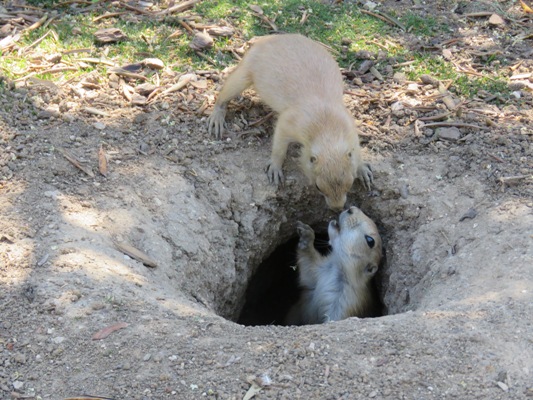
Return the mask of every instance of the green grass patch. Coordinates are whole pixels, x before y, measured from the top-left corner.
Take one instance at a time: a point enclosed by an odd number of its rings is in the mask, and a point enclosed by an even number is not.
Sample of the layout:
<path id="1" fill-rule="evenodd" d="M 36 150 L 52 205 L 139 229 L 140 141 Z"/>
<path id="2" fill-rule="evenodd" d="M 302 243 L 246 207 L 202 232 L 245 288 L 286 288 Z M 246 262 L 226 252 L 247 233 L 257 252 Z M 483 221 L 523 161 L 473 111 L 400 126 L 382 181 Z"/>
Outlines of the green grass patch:
<path id="1" fill-rule="evenodd" d="M 481 90 L 482 90 L 504 97 L 508 97 L 510 93 L 508 86 L 507 80 L 504 76 L 500 77 L 496 77 L 487 75 L 482 77 L 473 76 L 456 71 L 455 66 L 441 57 L 437 57 L 433 54 L 415 53 L 414 58 L 415 62 L 404 69 L 409 80 L 417 80 L 422 74 L 428 74 L 440 80 L 454 80 L 451 90 L 458 95 L 470 98 L 474 96 Z"/>
<path id="2" fill-rule="evenodd" d="M 255 36 L 268 34 L 271 30 L 270 26 L 255 15 L 250 8 L 251 4 L 261 7 L 266 17 L 275 23 L 281 32 L 300 33 L 330 46 L 342 67 L 353 65 L 355 69 L 361 61 L 355 58 L 355 51 L 366 50 L 376 53 L 386 47 L 388 57 L 396 57 L 398 62 L 414 60 L 413 64 L 403 68 L 410 79 L 415 80 L 422 74 L 429 74 L 441 80 L 454 79 L 453 89 L 461 96 L 471 97 L 481 90 L 502 95 L 508 94 L 506 80 L 492 75 L 484 77 L 474 77 L 457 72 L 452 64 L 432 53 L 414 53 L 394 39 L 405 34 L 399 29 L 371 16 L 361 13 L 359 7 L 349 2 L 333 5 L 314 0 L 273 0 L 256 2 L 248 0 L 206 0 L 198 4 L 190 13 L 199 16 L 198 22 L 207 24 L 227 22 L 237 30 L 237 34 L 230 38 L 215 37 L 214 48 L 205 52 L 221 68 L 237 63 L 230 50 Z M 66 7 L 60 9 L 60 17 L 47 27 L 38 29 L 23 37 L 18 43 L 19 47 L 27 46 L 44 35 L 51 28 L 55 34 L 49 35 L 32 51 L 18 57 L 17 51 L 4 54 L 0 57 L 0 70 L 9 79 L 17 79 L 24 75 L 31 65 L 33 53 L 41 53 L 45 55 L 77 49 L 89 49 L 89 52 L 65 54 L 62 60 L 68 65 L 78 65 L 79 59 L 88 57 L 109 59 L 120 65 L 138 62 L 147 57 L 159 58 L 168 66 L 177 71 L 189 69 L 212 69 L 212 65 L 189 48 L 190 37 L 180 25 L 177 18 L 187 13 L 157 21 L 131 14 L 126 14 L 120 18 L 103 19 L 94 24 L 93 19 L 106 11 L 124 11 L 101 7 L 93 12 L 69 15 Z M 428 39 L 449 29 L 446 25 L 431 17 L 422 17 L 410 11 L 400 17 L 393 14 L 411 33 Z M 121 29 L 130 39 L 116 44 L 99 45 L 94 42 L 94 32 L 105 27 L 115 27 Z M 93 70 L 106 74 L 106 65 L 88 63 L 86 69 L 60 74 L 35 75 L 40 78 L 54 80 L 65 80 Z M 54 0 L 27 0 L 32 4 L 53 8 L 58 3 Z M 165 39 L 177 30 L 184 32 L 172 39 Z M 302 24 L 303 15 L 307 20 Z"/>

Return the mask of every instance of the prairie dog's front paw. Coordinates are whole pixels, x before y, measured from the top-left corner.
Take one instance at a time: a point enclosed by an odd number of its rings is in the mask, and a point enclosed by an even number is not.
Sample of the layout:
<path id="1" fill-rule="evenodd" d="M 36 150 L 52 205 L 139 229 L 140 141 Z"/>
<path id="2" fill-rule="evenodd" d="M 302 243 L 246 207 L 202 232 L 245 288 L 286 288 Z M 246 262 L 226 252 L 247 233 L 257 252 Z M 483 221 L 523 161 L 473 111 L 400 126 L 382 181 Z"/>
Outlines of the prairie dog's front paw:
<path id="1" fill-rule="evenodd" d="M 358 171 L 358 175 L 359 179 L 363 182 L 364 185 L 367 190 L 371 190 L 372 185 L 373 181 L 373 175 L 372 170 L 370 164 L 366 163 L 364 163 L 359 167 Z"/>
<path id="2" fill-rule="evenodd" d="M 299 241 L 298 246 L 300 249 L 304 249 L 313 246 L 315 237 L 314 230 L 310 226 L 299 221 L 297 221 L 297 230 L 299 237 Z"/>
<path id="3" fill-rule="evenodd" d="M 267 176 L 270 183 L 275 185 L 276 186 L 277 186 L 284 181 L 284 176 L 282 170 L 282 168 L 275 165 L 271 162 L 267 167 L 266 170 Z"/>
<path id="4" fill-rule="evenodd" d="M 215 106 L 211 114 L 208 119 L 208 130 L 209 134 L 214 136 L 218 139 L 221 139 L 224 132 L 226 109 L 222 107 Z"/>

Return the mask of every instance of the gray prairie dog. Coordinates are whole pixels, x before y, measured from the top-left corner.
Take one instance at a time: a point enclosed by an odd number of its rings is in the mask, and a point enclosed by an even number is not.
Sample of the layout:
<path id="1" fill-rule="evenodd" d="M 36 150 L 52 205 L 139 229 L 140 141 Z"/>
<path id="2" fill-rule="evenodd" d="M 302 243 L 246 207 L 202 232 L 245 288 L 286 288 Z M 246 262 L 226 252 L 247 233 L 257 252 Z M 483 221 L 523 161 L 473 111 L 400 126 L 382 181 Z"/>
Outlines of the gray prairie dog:
<path id="1" fill-rule="evenodd" d="M 288 313 L 286 320 L 287 325 L 315 324 L 340 320 L 353 316 L 362 317 L 375 316 L 379 314 L 379 301 L 374 298 L 370 288 L 370 282 L 376 273 L 382 256 L 382 242 L 376 226 L 358 207 L 352 207 L 340 214 L 339 221 L 332 220 L 328 226 L 329 242 L 333 252 L 324 257 L 314 247 L 315 232 L 308 225 L 298 222 L 297 229 L 300 237 L 297 252 L 298 258 L 299 282 L 302 289 L 301 298 Z"/>
<path id="2" fill-rule="evenodd" d="M 270 162 L 267 168 L 267 174 L 270 182 L 276 185 L 283 181 L 282 167 L 290 143 L 299 143 L 301 148 L 299 161 L 301 168 L 310 181 L 324 196 L 329 207 L 334 210 L 342 210 L 347 194 L 356 178 L 360 178 L 366 187 L 370 188 L 373 177 L 369 164 L 362 163 L 358 133 L 354 120 L 343 104 L 343 81 L 337 63 L 323 46 L 303 36 L 295 34 L 287 34 L 261 37 L 255 42 L 234 71 L 230 74 L 218 96 L 216 103 L 208 121 L 208 130 L 218 138 L 223 136 L 227 103 L 252 84 L 260 98 L 279 115 L 275 128 Z"/>

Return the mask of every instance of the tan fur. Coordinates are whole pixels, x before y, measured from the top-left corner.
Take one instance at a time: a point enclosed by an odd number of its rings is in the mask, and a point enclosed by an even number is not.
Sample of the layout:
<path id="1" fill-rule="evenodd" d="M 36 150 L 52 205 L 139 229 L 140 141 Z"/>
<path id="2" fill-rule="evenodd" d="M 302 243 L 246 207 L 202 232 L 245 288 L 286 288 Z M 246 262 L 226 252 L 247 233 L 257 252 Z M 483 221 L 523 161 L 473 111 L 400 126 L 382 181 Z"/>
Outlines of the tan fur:
<path id="1" fill-rule="evenodd" d="M 379 301 L 373 297 L 369 284 L 376 273 L 382 256 L 382 242 L 376 226 L 359 208 L 352 207 L 339 215 L 339 222 L 332 220 L 328 228 L 329 240 L 332 251 L 329 255 L 323 256 L 313 246 L 315 236 L 314 231 L 308 225 L 298 222 L 297 229 L 300 236 L 298 247 L 298 258 L 299 280 L 302 291 L 301 299 L 289 312 L 285 322 L 289 325 L 314 324 L 340 320 L 353 316 L 362 317 L 378 315 Z"/>
<path id="2" fill-rule="evenodd" d="M 214 108 L 208 122 L 209 132 L 219 138 L 223 135 L 227 103 L 249 86 L 254 85 L 256 91 L 263 101 L 279 114 L 274 133 L 271 157 L 267 172 L 269 181 L 277 185 L 283 181 L 282 166 L 290 143 L 302 144 L 300 159 L 301 168 L 310 181 L 324 196 L 329 207 L 335 210 L 341 210 L 346 202 L 346 196 L 356 177 L 360 178 L 368 189 L 372 182 L 372 173 L 369 165 L 362 162 L 358 135 L 354 120 L 343 104 L 343 81 L 337 63 L 323 46 L 301 35 L 288 34 L 260 37 L 228 78 L 219 94 Z"/>

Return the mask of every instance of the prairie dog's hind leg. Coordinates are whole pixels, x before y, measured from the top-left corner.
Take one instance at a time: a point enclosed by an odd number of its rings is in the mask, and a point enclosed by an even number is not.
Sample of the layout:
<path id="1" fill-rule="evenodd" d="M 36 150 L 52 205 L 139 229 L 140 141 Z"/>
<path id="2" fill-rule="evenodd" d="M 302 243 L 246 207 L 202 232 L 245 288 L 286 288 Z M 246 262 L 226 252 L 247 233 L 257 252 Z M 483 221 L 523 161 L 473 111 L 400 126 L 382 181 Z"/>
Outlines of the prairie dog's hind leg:
<path id="1" fill-rule="evenodd" d="M 221 138 L 224 132 L 224 128 L 227 104 L 231 100 L 252 84 L 252 80 L 247 68 L 241 64 L 229 75 L 222 89 L 219 93 L 213 110 L 208 119 L 208 130 L 209 134 L 213 134 L 217 139 Z"/>

